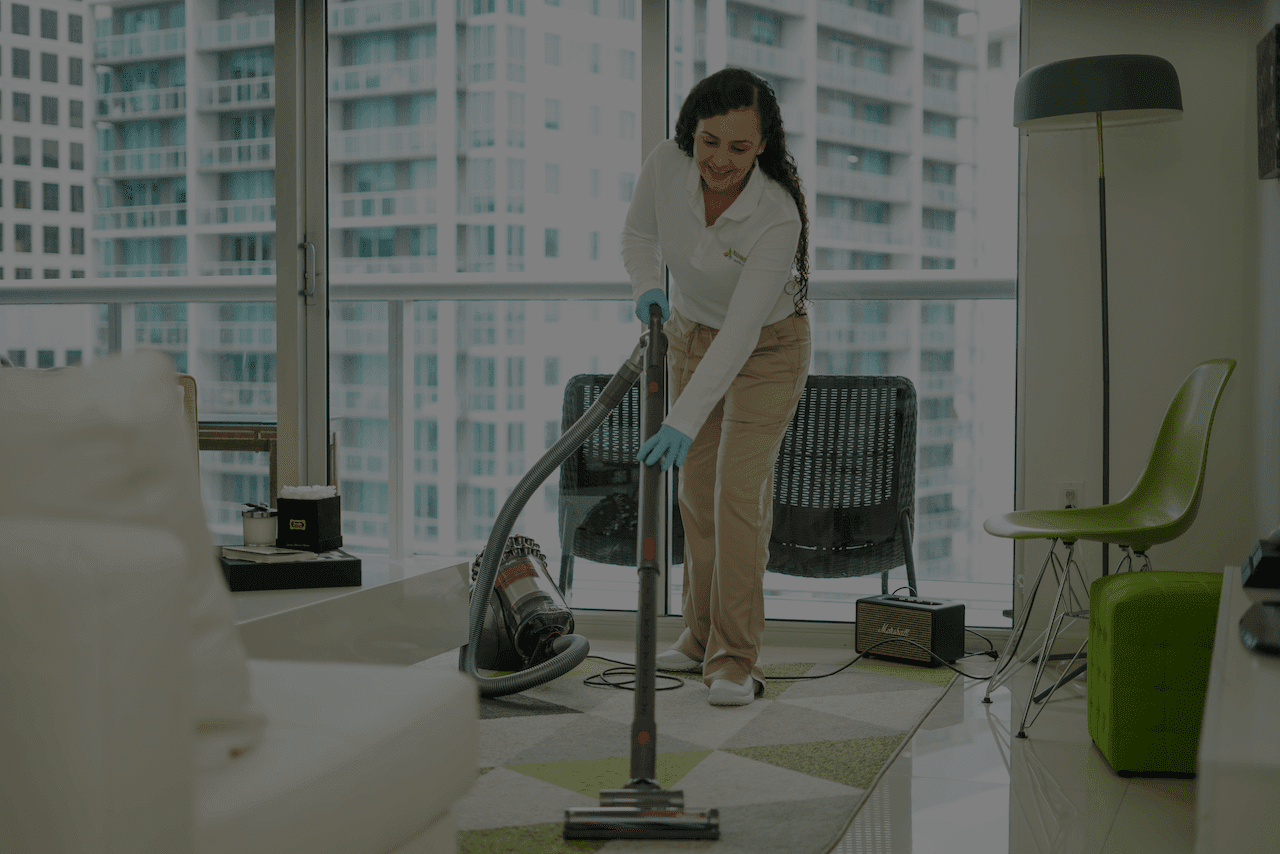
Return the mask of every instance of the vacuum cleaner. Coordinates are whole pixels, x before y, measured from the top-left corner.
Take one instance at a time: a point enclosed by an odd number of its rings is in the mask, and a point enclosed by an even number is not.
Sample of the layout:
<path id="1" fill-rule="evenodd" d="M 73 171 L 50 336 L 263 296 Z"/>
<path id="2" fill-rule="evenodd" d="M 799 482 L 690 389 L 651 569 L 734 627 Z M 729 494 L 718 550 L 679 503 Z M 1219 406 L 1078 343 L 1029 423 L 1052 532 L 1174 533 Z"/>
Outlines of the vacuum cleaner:
<path id="1" fill-rule="evenodd" d="M 509 536 L 517 516 L 543 482 L 599 427 L 643 374 L 645 384 L 641 399 L 641 444 L 659 431 L 663 417 L 666 341 L 661 329 L 661 310 L 652 306 L 648 329 L 631 355 L 580 419 L 526 472 L 499 512 L 485 546 L 473 565 L 468 645 L 459 650 L 459 668 L 478 681 L 482 698 L 521 692 L 569 672 L 586 658 L 590 648 L 586 639 L 573 633 L 573 616 L 546 568 L 546 560 L 531 539 Z M 622 788 L 601 790 L 599 807 L 566 809 L 563 833 L 564 839 L 719 839 L 719 810 L 685 808 L 682 790 L 664 790 L 656 779 L 657 735 L 655 709 L 656 675 L 656 627 L 659 581 L 666 558 L 660 535 L 662 472 L 658 464 L 640 466 L 637 546 L 639 583 L 633 720 L 630 744 L 630 779 Z M 484 677 L 477 671 L 480 666 L 493 670 L 516 670 L 505 675 Z"/>

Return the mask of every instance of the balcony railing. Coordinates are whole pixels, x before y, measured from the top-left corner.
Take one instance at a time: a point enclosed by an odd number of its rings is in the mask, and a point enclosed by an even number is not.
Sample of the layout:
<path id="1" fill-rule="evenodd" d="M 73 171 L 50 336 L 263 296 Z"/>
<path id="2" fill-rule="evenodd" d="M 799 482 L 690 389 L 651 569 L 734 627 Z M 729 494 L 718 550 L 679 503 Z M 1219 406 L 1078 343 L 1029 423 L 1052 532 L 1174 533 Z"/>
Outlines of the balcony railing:
<path id="1" fill-rule="evenodd" d="M 921 153 L 925 158 L 949 162 L 960 162 L 961 158 L 958 143 L 954 138 L 923 134 L 921 138 Z"/>
<path id="2" fill-rule="evenodd" d="M 922 246 L 928 249 L 942 250 L 950 252 L 955 250 L 955 232 L 930 229 L 921 229 L 921 238 Z"/>
<path id="3" fill-rule="evenodd" d="M 274 44 L 274 15 L 259 15 L 254 16 L 207 22 L 199 25 L 197 37 L 198 48 L 202 50 L 210 50 L 232 48 L 244 48 Z"/>
<path id="4" fill-rule="evenodd" d="M 214 110 L 218 111 L 258 107 L 269 107 L 275 104 L 275 78 L 270 76 L 237 80 L 226 80 L 203 85 L 199 88 L 198 101 L 198 108 L 204 111 Z"/>
<path id="5" fill-rule="evenodd" d="M 411 190 L 392 192 L 366 192 L 331 194 L 330 215 L 332 225 L 361 225 L 360 220 L 366 217 L 413 217 L 437 213 L 436 193 Z M 356 220 L 350 224 L 343 220 Z"/>
<path id="6" fill-rule="evenodd" d="M 922 204 L 929 206 L 955 208 L 962 207 L 955 186 L 930 182 L 922 182 Z"/>
<path id="7" fill-rule="evenodd" d="M 827 0 L 817 0 L 817 22 L 821 25 L 868 37 L 902 46 L 912 46 L 912 30 L 910 25 L 891 17 L 870 12 Z"/>
<path id="8" fill-rule="evenodd" d="M 141 229 L 178 227 L 187 225 L 187 204 L 168 204 L 166 205 L 141 205 L 119 208 L 98 209 L 95 213 L 95 225 L 98 230 Z"/>
<path id="9" fill-rule="evenodd" d="M 818 113 L 816 120 L 817 136 L 822 139 L 841 142 L 895 152 L 908 153 L 912 151 L 911 135 L 906 131 L 897 127 L 822 113 Z"/>
<path id="10" fill-rule="evenodd" d="M 896 202 L 907 202 L 911 200 L 912 185 L 909 178 L 828 167 L 817 167 L 815 171 L 816 184 L 814 189 L 833 194 L 841 194 L 863 198 Z"/>
<path id="11" fill-rule="evenodd" d="M 434 60 L 409 60 L 403 61 L 342 67 L 330 70 L 330 98 L 354 97 L 369 94 L 394 93 L 431 90 L 435 87 L 435 75 L 436 65 Z"/>
<path id="12" fill-rule="evenodd" d="M 393 279 L 436 272 L 436 258 L 432 256 L 392 256 L 375 258 L 331 258 L 330 263 L 330 274 L 336 283 L 355 284 L 371 276 L 387 276 Z"/>
<path id="13" fill-rule="evenodd" d="M 198 215 L 198 225 L 255 225 L 262 226 L 252 230 L 261 231 L 274 225 L 276 200 L 272 197 L 248 200 L 224 200 L 201 206 Z"/>
<path id="14" fill-rule="evenodd" d="M 145 118 L 158 118 L 181 115 L 186 109 L 186 87 L 174 87 L 163 89 L 152 89 L 101 95 L 97 97 L 97 116 L 102 119 L 113 120 Z"/>
<path id="15" fill-rule="evenodd" d="M 972 96 L 953 90 L 944 89 L 925 84 L 922 88 L 922 104 L 925 109 L 934 112 L 957 116 L 973 116 L 976 111 L 975 101 Z"/>
<path id="16" fill-rule="evenodd" d="M 220 143 L 210 146 L 202 146 L 199 150 L 198 168 L 202 171 L 223 171 L 229 169 L 237 170 L 245 168 L 260 169 L 275 167 L 275 141 L 273 137 L 259 140 L 246 140 Z"/>
<path id="17" fill-rule="evenodd" d="M 815 223 L 818 240 L 850 242 L 878 246 L 909 247 L 912 243 L 912 233 L 910 229 L 896 228 L 888 225 L 824 218 L 816 218 Z"/>
<path id="18" fill-rule="evenodd" d="M 977 49 L 973 40 L 968 38 L 961 38 L 924 30 L 922 44 L 925 53 L 938 58 L 947 60 L 962 65 L 973 67 L 977 67 Z"/>
<path id="19" fill-rule="evenodd" d="M 170 279 L 186 276 L 188 268 L 185 262 L 163 264 L 98 264 L 95 269 L 98 278 L 161 278 Z"/>
<path id="20" fill-rule="evenodd" d="M 744 39 L 728 38 L 727 43 L 727 55 L 729 64 L 797 79 L 804 79 L 804 57 L 796 52 L 759 44 Z"/>
<path id="21" fill-rule="evenodd" d="M 349 2 L 332 4 L 329 8 L 329 32 L 336 33 L 351 31 L 365 31 L 382 28 L 394 28 L 433 23 L 436 18 L 436 0 L 365 0 L 365 2 Z"/>
<path id="22" fill-rule="evenodd" d="M 331 160 L 345 162 L 399 158 L 417 158 L 434 156 L 437 150 L 435 128 L 427 127 L 384 128 L 338 133 L 332 137 L 329 152 Z"/>
<path id="23" fill-rule="evenodd" d="M 911 82 L 890 75 L 849 66 L 826 60 L 816 60 L 818 85 L 838 88 L 858 94 L 906 104 L 912 101 Z"/>
<path id="24" fill-rule="evenodd" d="M 158 59 L 183 55 L 186 45 L 184 27 L 130 34 L 124 34 L 98 38 L 94 39 L 94 60 L 100 62 L 125 59 L 132 62 L 147 59 Z"/>
<path id="25" fill-rule="evenodd" d="M 269 277 L 274 278 L 276 274 L 276 262 L 267 260 L 255 261 L 249 260 L 243 261 L 224 260 L 202 263 L 198 274 L 203 277 Z"/>
<path id="26" fill-rule="evenodd" d="M 180 175 L 185 172 L 187 159 L 185 146 L 170 146 L 102 152 L 96 157 L 98 175 L 115 177 Z"/>

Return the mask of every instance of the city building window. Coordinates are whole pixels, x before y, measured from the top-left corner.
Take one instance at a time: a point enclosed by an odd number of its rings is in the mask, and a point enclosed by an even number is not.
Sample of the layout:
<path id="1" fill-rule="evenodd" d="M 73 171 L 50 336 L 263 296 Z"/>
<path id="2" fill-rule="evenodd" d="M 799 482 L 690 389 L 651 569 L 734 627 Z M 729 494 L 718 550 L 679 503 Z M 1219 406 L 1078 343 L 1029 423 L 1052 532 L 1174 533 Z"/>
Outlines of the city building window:
<path id="1" fill-rule="evenodd" d="M 553 228 L 547 228 L 544 232 L 544 256 L 548 258 L 554 258 L 558 257 L 559 240 L 559 229 Z"/>
<path id="2" fill-rule="evenodd" d="M 69 207 L 72 212 L 84 212 L 84 187 L 81 185 L 71 185 L 69 188 Z"/>
<path id="3" fill-rule="evenodd" d="M 544 125 L 549 129 L 559 129 L 560 125 L 560 99 L 549 99 L 545 100 L 545 116 Z"/>
<path id="4" fill-rule="evenodd" d="M 942 257 L 922 256 L 921 261 L 921 269 L 955 269 L 955 258 L 947 257 Z"/>
<path id="5" fill-rule="evenodd" d="M 922 324 L 945 325 L 955 325 L 955 304 L 950 302 L 923 302 L 921 306 L 921 320 Z"/>
<path id="6" fill-rule="evenodd" d="M 473 0 L 472 5 L 472 15 L 495 13 L 495 0 Z"/>
<path id="7" fill-rule="evenodd" d="M 918 503 L 919 511 L 923 514 L 928 514 L 945 513 L 954 510 L 953 499 L 952 493 L 948 492 L 946 493 L 923 496 Z"/>
<path id="8" fill-rule="evenodd" d="M 508 25 L 506 29 L 507 35 L 507 81 L 523 82 L 525 78 L 525 28 L 516 26 Z"/>
<path id="9" fill-rule="evenodd" d="M 32 272 L 31 268 L 19 267 L 14 270 L 16 280 L 17 279 L 22 280 L 30 280 L 32 277 Z"/>
<path id="10" fill-rule="evenodd" d="M 59 254 L 60 250 L 60 228 L 57 226 L 43 226 L 43 245 L 45 254 Z"/>
<path id="11" fill-rule="evenodd" d="M 58 123 L 58 97 L 42 96 L 41 101 L 42 123 L 45 125 L 56 126 Z"/>
<path id="12" fill-rule="evenodd" d="M 30 79 L 30 53 L 28 50 L 19 48 L 11 48 L 11 57 L 12 77 L 22 79 Z"/>
<path id="13" fill-rule="evenodd" d="M 79 255 L 83 256 L 85 253 L 85 229 L 81 227 L 73 227 L 70 229 L 71 243 L 70 251 L 72 255 Z"/>
<path id="14" fill-rule="evenodd" d="M 29 137 L 21 136 L 13 137 L 14 164 L 17 165 L 29 166 L 31 161 L 31 143 Z"/>
<path id="15" fill-rule="evenodd" d="M 31 253 L 31 226 L 28 224 L 15 224 L 14 229 L 14 251 L 22 253 Z M 18 278 L 23 278 L 19 272 Z M 29 272 L 27 278 L 30 278 Z"/>
<path id="16" fill-rule="evenodd" d="M 558 164 L 549 163 L 545 165 L 545 180 L 546 192 L 550 194 L 559 194 L 560 190 L 560 172 Z"/>
<path id="17" fill-rule="evenodd" d="M 58 36 L 57 29 L 57 12 L 50 10 L 40 10 L 41 37 L 47 39 L 56 40 Z"/>
<path id="18" fill-rule="evenodd" d="M 955 118 L 926 111 L 923 115 L 924 133 L 934 136 L 956 138 L 957 123 Z"/>
<path id="19" fill-rule="evenodd" d="M 41 78 L 42 82 L 58 83 L 58 55 L 50 53 L 41 53 Z"/>
<path id="20" fill-rule="evenodd" d="M 66 357 L 66 366 L 73 366 L 81 364 L 83 360 L 83 351 L 79 349 L 67 349 L 65 359 Z"/>
<path id="21" fill-rule="evenodd" d="M 21 35 L 30 35 L 30 11 L 28 5 L 15 3 L 11 5 L 11 29 L 14 34 Z"/>
<path id="22" fill-rule="evenodd" d="M 507 13 L 520 16 L 525 16 L 526 12 L 526 4 L 525 0 L 507 0 Z"/>
<path id="23" fill-rule="evenodd" d="M 17 367 L 26 367 L 26 353 L 25 349 L 11 349 L 7 351 L 7 357 L 11 364 Z"/>
<path id="24" fill-rule="evenodd" d="M 68 81 L 70 85 L 83 86 L 83 59 L 79 57 L 68 57 Z"/>
<path id="25" fill-rule="evenodd" d="M 544 385 L 555 387 L 560 385 L 559 374 L 559 357 L 544 357 Z M 547 422 L 551 424 L 556 422 Z"/>
<path id="26" fill-rule="evenodd" d="M 929 445 L 921 446 L 919 460 L 921 468 L 925 469 L 940 468 L 950 468 L 953 464 L 953 445 L 948 444 L 944 445 Z"/>
<path id="27" fill-rule="evenodd" d="M 922 372 L 949 373 L 954 370 L 954 350 L 922 350 L 920 354 Z"/>
<path id="28" fill-rule="evenodd" d="M 68 14 L 68 40 L 73 43 L 83 43 L 83 16 L 76 14 Z"/>
<path id="29" fill-rule="evenodd" d="M 560 65 L 560 35 L 555 33 L 546 33 L 544 39 L 544 60 L 546 64 L 554 66 Z"/>
<path id="30" fill-rule="evenodd" d="M 1003 42 L 998 39 L 992 39 L 988 41 L 987 50 L 987 64 L 988 68 L 998 68 L 1002 67 L 1003 61 Z"/>
<path id="31" fill-rule="evenodd" d="M 927 182 L 949 185 L 954 185 L 956 177 L 956 166 L 952 164 L 929 160 L 923 160 L 923 180 Z"/>
<path id="32" fill-rule="evenodd" d="M 31 122 L 31 103 L 29 94 L 14 92 L 12 98 L 13 107 L 12 112 L 12 119 L 16 122 Z"/>
<path id="33" fill-rule="evenodd" d="M 920 545 L 921 557 L 922 560 L 939 560 L 951 557 L 951 550 L 952 542 L 950 537 L 930 539 L 921 541 Z"/>
<path id="34" fill-rule="evenodd" d="M 14 203 L 13 205 L 15 209 L 31 209 L 31 188 L 30 181 L 14 180 Z"/>
<path id="35" fill-rule="evenodd" d="M 599 260 L 600 231 L 592 231 L 590 234 L 590 260 Z"/>
<path id="36" fill-rule="evenodd" d="M 949 91 L 957 91 L 958 66 L 942 63 L 926 58 L 924 66 L 924 83 L 929 86 Z"/>
<path id="37" fill-rule="evenodd" d="M 84 125 L 84 102 L 80 100 L 72 99 L 69 102 L 69 125 L 72 127 L 82 128 Z"/>
<path id="38" fill-rule="evenodd" d="M 59 192 L 60 186 L 56 183 L 49 183 L 45 182 L 42 187 L 43 191 L 43 209 L 46 211 L 57 211 L 59 208 Z"/>
<path id="39" fill-rule="evenodd" d="M 635 62 L 636 56 L 635 51 L 628 49 L 622 49 L 619 54 L 619 75 L 621 79 L 628 80 L 635 80 Z"/>
<path id="40" fill-rule="evenodd" d="M 944 210 L 928 208 L 922 208 L 922 227 L 931 230 L 955 232 L 955 212 L 950 210 Z"/>
<path id="41" fill-rule="evenodd" d="M 42 141 L 42 165 L 46 168 L 58 168 L 59 164 L 59 142 L 55 140 L 46 139 Z"/>
<path id="42" fill-rule="evenodd" d="M 633 141 L 635 137 L 635 133 L 636 115 L 634 111 L 626 110 L 619 111 L 619 136 L 622 141 Z"/>
<path id="43" fill-rule="evenodd" d="M 490 81 L 495 80 L 496 35 L 496 27 L 492 25 L 470 27 L 469 32 L 471 71 L 471 82 Z"/>
<path id="44" fill-rule="evenodd" d="M 780 43 L 782 22 L 780 16 L 766 13 L 756 12 L 751 15 L 749 34 L 749 39 L 756 43 L 769 46 L 775 46 Z"/>
<path id="45" fill-rule="evenodd" d="M 84 147 L 83 143 L 75 142 L 71 142 L 69 146 L 70 151 L 69 158 L 69 167 L 73 170 L 84 170 Z"/>
<path id="46" fill-rule="evenodd" d="M 601 47 L 599 43 L 592 43 L 591 48 L 590 69 L 592 73 L 600 73 L 600 63 Z"/>
<path id="47" fill-rule="evenodd" d="M 54 350 L 37 350 L 37 368 L 45 369 L 54 367 Z"/>
<path id="48" fill-rule="evenodd" d="M 920 403 L 920 416 L 922 420 L 949 420 L 957 417 L 954 405 L 954 398 L 947 397 L 945 398 L 921 398 Z"/>
<path id="49" fill-rule="evenodd" d="M 56 268 L 43 268 L 43 279 L 56 279 L 60 278 L 60 270 Z"/>
<path id="50" fill-rule="evenodd" d="M 619 197 L 620 201 L 629 203 L 633 195 L 635 183 L 635 174 L 630 172 L 622 172 L 619 176 Z"/>

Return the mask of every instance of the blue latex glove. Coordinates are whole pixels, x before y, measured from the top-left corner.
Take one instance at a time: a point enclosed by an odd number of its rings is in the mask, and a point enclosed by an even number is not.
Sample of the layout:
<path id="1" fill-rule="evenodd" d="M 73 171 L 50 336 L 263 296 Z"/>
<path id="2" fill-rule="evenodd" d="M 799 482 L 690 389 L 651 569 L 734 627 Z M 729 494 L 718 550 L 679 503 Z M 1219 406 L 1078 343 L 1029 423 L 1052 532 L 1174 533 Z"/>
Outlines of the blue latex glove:
<path id="1" fill-rule="evenodd" d="M 647 325 L 650 319 L 650 306 L 656 304 L 661 308 L 661 318 L 664 323 L 669 319 L 670 310 L 667 298 L 662 289 L 654 288 L 643 293 L 636 301 L 635 314 L 640 321 Z"/>
<path id="2" fill-rule="evenodd" d="M 647 465 L 653 465 L 661 460 L 661 470 L 665 472 L 674 464 L 680 467 L 684 462 L 692 439 L 681 432 L 667 425 L 662 425 L 658 433 L 647 440 L 638 452 L 636 459 Z"/>

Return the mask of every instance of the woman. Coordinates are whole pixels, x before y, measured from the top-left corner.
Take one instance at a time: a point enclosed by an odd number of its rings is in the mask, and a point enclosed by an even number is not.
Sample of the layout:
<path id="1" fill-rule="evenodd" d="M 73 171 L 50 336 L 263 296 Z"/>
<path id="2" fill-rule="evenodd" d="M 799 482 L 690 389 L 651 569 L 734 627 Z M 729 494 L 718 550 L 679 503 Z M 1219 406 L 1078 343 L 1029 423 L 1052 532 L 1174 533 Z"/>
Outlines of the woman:
<path id="1" fill-rule="evenodd" d="M 685 630 L 674 647 L 657 656 L 660 669 L 701 670 L 713 705 L 745 705 L 763 690 L 765 679 L 758 661 L 764 626 L 763 581 L 772 522 L 772 475 L 780 444 L 807 380 L 811 339 L 804 309 L 807 286 L 807 216 L 794 160 L 787 151 L 778 102 L 768 82 L 747 71 L 730 67 L 701 80 L 685 98 L 673 138 L 658 145 L 644 162 L 622 235 L 622 256 L 631 280 L 638 319 L 647 324 L 651 305 L 661 307 L 667 341 L 672 406 L 658 434 L 647 440 L 637 457 L 643 464 L 682 465 L 679 499 L 686 539 L 683 596 Z M 662 287 L 664 263 L 672 273 L 670 307 Z"/>

